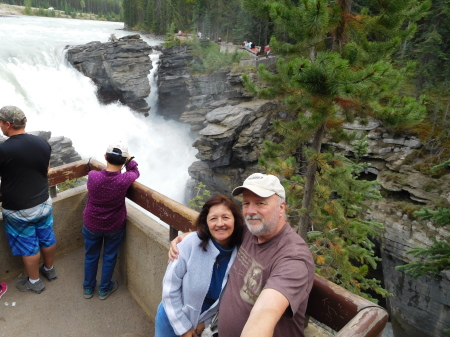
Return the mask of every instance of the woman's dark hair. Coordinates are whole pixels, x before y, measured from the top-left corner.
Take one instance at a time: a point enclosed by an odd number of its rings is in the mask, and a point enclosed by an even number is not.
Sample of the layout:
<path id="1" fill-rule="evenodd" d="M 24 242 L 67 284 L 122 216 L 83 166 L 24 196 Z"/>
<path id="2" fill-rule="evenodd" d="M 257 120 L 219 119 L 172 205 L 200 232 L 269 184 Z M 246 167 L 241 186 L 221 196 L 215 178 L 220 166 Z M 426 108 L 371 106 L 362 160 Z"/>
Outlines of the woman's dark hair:
<path id="1" fill-rule="evenodd" d="M 242 241 L 243 231 L 245 224 L 244 218 L 239 208 L 234 201 L 230 198 L 226 196 L 222 195 L 215 195 L 207 200 L 203 206 L 194 224 L 197 229 L 198 236 L 202 241 L 199 245 L 205 252 L 207 247 L 209 239 L 211 239 L 211 234 L 208 227 L 207 221 L 207 217 L 210 210 L 213 206 L 222 204 L 226 206 L 232 213 L 234 218 L 234 230 L 232 234 L 230 243 L 233 247 L 240 245 Z"/>
<path id="2" fill-rule="evenodd" d="M 109 153 L 106 154 L 106 159 L 110 164 L 115 165 L 122 165 L 126 163 L 127 158 L 123 157 L 120 155 Z"/>

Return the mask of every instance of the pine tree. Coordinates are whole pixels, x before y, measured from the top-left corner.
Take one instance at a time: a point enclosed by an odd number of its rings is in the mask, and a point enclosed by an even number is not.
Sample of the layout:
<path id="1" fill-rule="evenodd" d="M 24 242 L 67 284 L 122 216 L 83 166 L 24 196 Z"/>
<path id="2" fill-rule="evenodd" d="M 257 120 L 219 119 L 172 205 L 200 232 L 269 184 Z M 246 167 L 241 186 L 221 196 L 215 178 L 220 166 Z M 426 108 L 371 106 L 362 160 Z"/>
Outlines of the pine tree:
<path id="1" fill-rule="evenodd" d="M 368 266 L 375 267 L 376 263 L 370 239 L 381 229 L 379 224 L 361 219 L 367 207 L 364 201 L 379 199 L 373 182 L 358 181 L 358 172 L 364 167 L 322 149 L 322 143 L 326 137 L 339 141 L 352 139 L 343 130 L 343 124 L 357 120 L 364 125 L 370 116 L 379 119 L 389 128 L 398 128 L 414 124 L 423 119 L 425 110 L 422 102 L 399 93 L 405 74 L 412 69 L 413 64 L 407 63 L 402 68 L 394 66 L 393 55 L 405 39 L 411 38 L 416 28 L 415 23 L 431 5 L 428 1 L 413 0 L 385 1 L 370 2 L 368 7 L 361 1 L 342 0 L 332 1 L 311 0 L 295 1 L 244 0 L 244 5 L 247 10 L 258 16 L 268 15 L 275 25 L 274 34 L 270 42 L 271 49 L 280 56 L 274 73 L 260 65 L 258 74 L 269 85 L 260 89 L 244 75 L 244 81 L 248 89 L 261 98 L 279 98 L 288 110 L 286 119 L 273 121 L 275 128 L 282 140 L 279 144 L 265 143 L 266 149 L 259 163 L 270 172 L 274 172 L 285 178 L 292 219 L 298 219 L 298 233 L 308 241 L 316 261 L 317 272 L 363 296 L 372 297 L 362 293 L 370 289 L 382 295 L 387 295 L 376 280 L 367 279 Z"/>
<path id="2" fill-rule="evenodd" d="M 272 36 L 271 48 L 276 53 L 286 57 L 277 63 L 277 75 L 260 66 L 260 76 L 272 86 L 262 89 L 257 88 L 245 78 L 248 87 L 260 97 L 281 97 L 291 112 L 292 121 L 280 129 L 291 152 L 300 149 L 302 144 L 312 139 L 312 148 L 316 153 L 320 153 L 323 140 L 327 133 L 331 134 L 341 131 L 343 122 L 352 122 L 357 118 L 364 124 L 369 116 L 381 119 L 387 127 L 396 127 L 414 124 L 423 119 L 424 107 L 412 97 L 401 96 L 397 93 L 402 81 L 402 75 L 407 69 L 394 69 L 391 57 L 400 45 L 402 40 L 412 35 L 415 29 L 414 23 L 429 6 L 427 1 L 413 1 L 377 2 L 375 8 L 356 8 L 356 1 L 322 1 L 318 0 L 302 1 L 297 4 L 289 1 L 268 1 L 244 0 L 247 10 L 254 8 L 267 10 L 278 29 L 282 28 L 288 37 L 283 42 Z M 305 213 L 299 224 L 299 233 L 305 238 L 309 223 L 317 164 L 312 160 L 307 168 L 303 206 Z M 411 22 L 408 27 L 403 26 L 406 21 Z"/>

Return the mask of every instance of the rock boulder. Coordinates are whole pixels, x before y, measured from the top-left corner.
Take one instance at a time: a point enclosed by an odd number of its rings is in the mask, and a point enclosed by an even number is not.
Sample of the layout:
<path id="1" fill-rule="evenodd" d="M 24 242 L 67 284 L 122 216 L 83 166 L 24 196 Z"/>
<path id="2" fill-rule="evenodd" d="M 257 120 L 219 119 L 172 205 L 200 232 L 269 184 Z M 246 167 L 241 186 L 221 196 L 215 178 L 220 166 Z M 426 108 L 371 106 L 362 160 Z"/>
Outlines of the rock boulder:
<path id="1" fill-rule="evenodd" d="M 147 116 L 150 109 L 145 100 L 150 95 L 150 85 L 147 77 L 152 67 L 151 61 L 148 55 L 152 52 L 152 48 L 136 34 L 126 36 L 114 41 L 105 43 L 97 42 L 91 42 L 85 45 L 79 46 L 67 46 L 67 56 L 68 60 L 74 67 L 85 75 L 92 79 L 98 88 L 97 95 L 102 102 L 107 103 L 118 101 Z"/>

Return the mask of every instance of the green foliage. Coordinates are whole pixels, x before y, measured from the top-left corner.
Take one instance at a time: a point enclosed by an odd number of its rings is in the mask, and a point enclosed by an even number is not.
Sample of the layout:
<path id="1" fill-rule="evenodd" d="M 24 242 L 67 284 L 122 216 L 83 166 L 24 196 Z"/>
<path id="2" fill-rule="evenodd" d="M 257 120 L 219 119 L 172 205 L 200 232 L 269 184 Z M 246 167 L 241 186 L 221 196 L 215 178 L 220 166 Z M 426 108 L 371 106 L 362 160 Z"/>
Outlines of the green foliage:
<path id="1" fill-rule="evenodd" d="M 58 192 L 62 192 L 81 185 L 85 183 L 87 180 L 87 178 L 83 177 L 79 178 L 78 178 L 67 181 L 57 185 L 57 188 Z"/>
<path id="2" fill-rule="evenodd" d="M 176 47 L 181 45 L 181 41 L 174 35 L 175 31 L 175 24 L 173 23 L 171 23 L 167 28 L 165 40 L 164 42 L 164 46 L 165 48 L 169 48 Z"/>
<path id="3" fill-rule="evenodd" d="M 417 247 L 407 252 L 409 254 L 416 258 L 422 258 L 423 260 L 409 263 L 395 268 L 399 270 L 402 270 L 416 278 L 423 275 L 429 275 L 433 276 L 438 275 L 441 271 L 450 269 L 450 245 L 448 242 L 438 241 L 434 238 L 430 238 L 435 244 L 428 248 L 423 248 Z M 419 211 L 415 212 L 416 217 L 423 220 L 431 220 L 436 227 L 446 226 L 450 225 L 450 208 L 446 208 L 438 207 L 436 211 L 427 208 L 423 208 Z"/>
<path id="4" fill-rule="evenodd" d="M 369 144 L 368 143 L 367 139 L 367 135 L 360 140 L 354 142 L 353 145 L 353 150 L 355 157 L 356 161 L 359 162 L 361 158 L 367 154 L 369 150 L 368 149 Z"/>
<path id="5" fill-rule="evenodd" d="M 377 181 L 370 181 L 358 180 L 358 173 L 362 169 L 361 165 L 351 161 L 347 158 L 329 153 L 316 154 L 313 150 L 305 151 L 308 161 L 315 161 L 319 168 L 316 177 L 315 192 L 312 211 L 309 215 L 312 220 L 311 229 L 308 233 L 307 240 L 315 261 L 317 273 L 355 293 L 376 302 L 369 292 L 374 292 L 384 297 L 389 295 L 381 286 L 380 281 L 366 277 L 370 268 L 376 268 L 377 263 L 380 259 L 375 256 L 374 245 L 371 240 L 381 232 L 383 226 L 378 222 L 363 220 L 362 216 L 368 208 L 367 201 L 380 199 Z M 288 207 L 287 211 L 290 223 L 296 223 L 306 210 L 302 206 L 304 190 L 305 177 L 297 173 L 298 165 L 294 157 L 290 157 L 283 161 L 280 152 L 283 145 L 266 142 L 264 154 L 260 161 L 266 171 L 285 177 L 283 181 L 287 192 Z M 361 153 L 365 152 L 363 140 L 361 146 Z"/>
<path id="6" fill-rule="evenodd" d="M 369 117 L 379 118 L 388 128 L 399 128 L 417 124 L 425 117 L 424 98 L 417 99 L 400 91 L 405 78 L 413 68 L 413 64 L 406 62 L 401 66 L 394 64 L 392 56 L 405 40 L 411 38 L 416 28 L 415 22 L 422 17 L 430 5 L 428 1 L 400 0 L 393 2 L 371 2 L 366 6 L 358 1 L 342 2 L 312 0 L 299 2 L 244 0 L 244 7 L 254 15 L 263 18 L 268 18 L 275 23 L 275 31 L 270 42 L 271 48 L 279 56 L 276 72 L 268 71 L 263 65 L 259 65 L 259 75 L 268 85 L 261 89 L 250 81 L 248 76 L 243 76 L 244 86 L 257 97 L 277 99 L 289 110 L 289 116 L 284 120 L 275 120 L 273 124 L 282 141 L 278 144 L 266 142 L 260 163 L 266 170 L 285 178 L 291 223 L 298 223 L 298 232 L 307 239 L 315 260 L 318 273 L 354 292 L 373 300 L 368 290 L 384 296 L 388 295 L 378 281 L 366 278 L 369 267 L 375 268 L 378 259 L 374 256 L 373 245 L 370 239 L 379 233 L 381 224 L 363 219 L 367 201 L 381 199 L 375 182 L 359 180 L 358 175 L 365 167 L 357 163 L 366 152 L 368 144 L 365 138 L 354 142 L 356 163 L 332 153 L 321 153 L 322 141 L 327 134 L 343 139 L 342 125 L 357 120 L 362 124 L 367 123 Z"/>
<path id="7" fill-rule="evenodd" d="M 450 29 L 448 22 L 450 19 L 450 2 L 447 0 L 434 0 L 432 6 L 425 17 L 419 21 L 418 34 L 406 45 L 400 61 L 406 58 L 411 58 L 418 61 L 421 65 L 417 70 L 414 76 L 418 91 L 430 89 L 444 86 L 448 86 L 448 74 L 450 70 L 449 56 L 450 54 Z"/>
<path id="8" fill-rule="evenodd" d="M 240 58 L 245 54 L 236 52 L 231 53 L 227 52 L 221 52 L 219 45 L 213 42 L 207 42 L 201 41 L 195 37 L 189 43 L 191 49 L 191 53 L 194 58 L 191 69 L 192 72 L 197 73 L 209 73 L 219 69 L 223 67 L 238 63 Z"/>
<path id="9" fill-rule="evenodd" d="M 195 188 L 197 191 L 196 195 L 193 199 L 189 200 L 189 204 L 191 208 L 195 210 L 200 211 L 205 201 L 210 195 L 210 191 L 205 189 L 206 185 L 202 184 L 204 183 L 199 182 Z"/>
<path id="10" fill-rule="evenodd" d="M 424 260 L 409 263 L 402 266 L 397 266 L 396 270 L 402 270 L 416 279 L 421 276 L 426 275 L 434 276 L 438 275 L 441 271 L 450 269 L 450 244 L 443 241 L 438 241 L 434 238 L 431 238 L 434 244 L 428 248 L 421 248 L 417 247 L 406 252 L 416 258 L 421 258 Z"/>
<path id="11" fill-rule="evenodd" d="M 17 0 L 13 1 L 15 5 L 23 5 L 25 8 L 22 14 L 29 15 L 33 15 L 51 17 L 61 17 L 65 15 L 70 16 L 74 18 L 89 19 L 100 19 L 103 17 L 111 21 L 119 21 L 121 10 L 121 0 L 92 0 L 88 1 L 82 0 Z M 54 10 L 49 10 L 50 6 L 54 8 Z M 80 15 L 81 11 L 85 14 Z"/>
<path id="12" fill-rule="evenodd" d="M 25 7 L 24 14 L 27 15 L 32 15 L 31 2 L 31 0 L 25 0 L 24 3 Z"/>

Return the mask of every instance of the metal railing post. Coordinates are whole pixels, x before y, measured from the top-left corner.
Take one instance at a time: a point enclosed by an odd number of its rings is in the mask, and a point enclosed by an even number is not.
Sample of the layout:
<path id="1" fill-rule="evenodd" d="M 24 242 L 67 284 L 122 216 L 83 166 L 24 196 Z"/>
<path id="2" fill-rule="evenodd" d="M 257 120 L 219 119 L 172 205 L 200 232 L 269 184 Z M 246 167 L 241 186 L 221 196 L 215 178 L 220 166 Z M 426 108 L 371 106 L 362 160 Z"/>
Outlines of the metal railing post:
<path id="1" fill-rule="evenodd" d="M 55 198 L 57 195 L 57 190 L 56 185 L 54 186 L 50 186 L 50 196 L 51 198 Z"/>
<path id="2" fill-rule="evenodd" d="M 171 226 L 170 225 L 169 236 L 169 240 L 171 241 L 177 237 L 178 235 L 178 230 L 175 228 Z"/>

